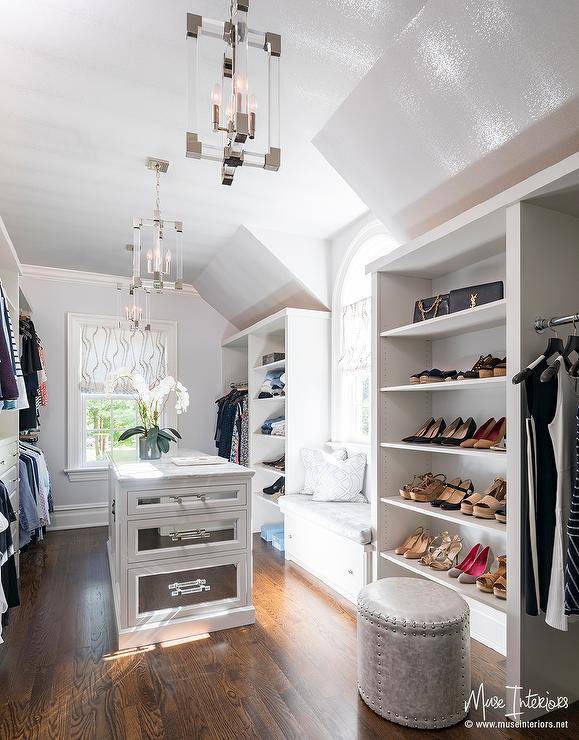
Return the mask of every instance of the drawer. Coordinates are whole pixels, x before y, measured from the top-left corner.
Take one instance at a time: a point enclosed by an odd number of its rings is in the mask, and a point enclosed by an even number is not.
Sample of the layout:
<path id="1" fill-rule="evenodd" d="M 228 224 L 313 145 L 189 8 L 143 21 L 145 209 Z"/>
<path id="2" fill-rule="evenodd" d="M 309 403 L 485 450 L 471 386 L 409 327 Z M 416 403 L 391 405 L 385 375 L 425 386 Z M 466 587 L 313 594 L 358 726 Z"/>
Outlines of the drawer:
<path id="1" fill-rule="evenodd" d="M 4 472 L 13 466 L 16 465 L 18 457 L 18 447 L 16 442 L 1 446 L 0 447 L 0 476 L 4 475 Z"/>
<path id="2" fill-rule="evenodd" d="M 9 469 L 3 472 L 0 472 L 0 479 L 6 488 L 9 495 L 18 487 L 18 468 L 14 465 Z"/>
<path id="3" fill-rule="evenodd" d="M 247 604 L 248 578 L 247 555 L 240 553 L 211 558 L 199 557 L 188 560 L 180 559 L 128 568 L 128 626 L 135 626 L 140 624 L 177 619 L 236 608 Z"/>
<path id="4" fill-rule="evenodd" d="M 138 490 L 128 491 L 128 515 L 139 515 L 180 514 L 213 509 L 221 509 L 241 507 L 247 505 L 247 483 L 236 483 L 228 485 L 224 484 L 212 486 L 208 486 Z"/>
<path id="5" fill-rule="evenodd" d="M 245 510 L 228 513 L 216 513 L 212 512 L 189 515 L 140 520 L 129 520 L 127 524 L 128 530 L 128 561 L 133 562 L 146 561 L 172 557 L 232 551 L 246 548 L 247 515 Z"/>

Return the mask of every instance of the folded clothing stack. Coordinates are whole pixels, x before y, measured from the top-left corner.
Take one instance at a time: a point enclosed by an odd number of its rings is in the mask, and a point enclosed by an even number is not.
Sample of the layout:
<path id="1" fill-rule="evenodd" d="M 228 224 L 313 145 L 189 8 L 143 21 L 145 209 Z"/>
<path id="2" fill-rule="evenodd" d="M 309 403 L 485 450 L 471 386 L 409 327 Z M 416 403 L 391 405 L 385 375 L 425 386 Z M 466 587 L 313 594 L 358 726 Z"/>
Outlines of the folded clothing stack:
<path id="1" fill-rule="evenodd" d="M 263 384 L 262 384 L 258 398 L 268 398 L 285 395 L 285 372 L 284 368 L 279 368 L 267 371 Z"/>
<path id="2" fill-rule="evenodd" d="M 282 416 L 271 418 L 266 420 L 263 424 L 261 428 L 261 433 L 266 435 L 285 436 L 285 429 L 286 425 L 285 418 L 282 414 Z"/>

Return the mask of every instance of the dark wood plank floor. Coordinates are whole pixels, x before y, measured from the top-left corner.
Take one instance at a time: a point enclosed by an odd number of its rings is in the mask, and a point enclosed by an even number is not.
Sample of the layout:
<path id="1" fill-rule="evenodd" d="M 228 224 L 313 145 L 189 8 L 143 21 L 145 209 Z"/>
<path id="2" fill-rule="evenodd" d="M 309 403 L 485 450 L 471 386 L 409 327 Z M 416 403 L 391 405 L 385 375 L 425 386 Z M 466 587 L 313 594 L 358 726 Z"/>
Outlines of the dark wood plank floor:
<path id="1" fill-rule="evenodd" d="M 158 647 L 136 655 L 104 660 L 116 647 L 104 528 L 49 533 L 46 540 L 21 557 L 21 604 L 4 633 L 5 644 L 0 647 L 0 739 L 132 738 L 216 738 L 220 740 L 244 738 L 408 738 L 429 736 L 451 738 L 577 738 L 579 711 L 556 717 L 569 720 L 569 730 L 468 730 L 462 725 L 435 734 L 409 730 L 380 719 L 357 697 L 355 614 L 353 608 L 295 566 L 285 564 L 282 556 L 256 537 L 254 588 L 258 620 L 255 626 L 211 634 L 208 639 L 169 647 Z M 473 648 L 473 680 L 486 682 L 488 694 L 504 685 L 502 658 L 476 642 Z M 428 666 L 424 666 L 423 682 L 428 683 Z"/>

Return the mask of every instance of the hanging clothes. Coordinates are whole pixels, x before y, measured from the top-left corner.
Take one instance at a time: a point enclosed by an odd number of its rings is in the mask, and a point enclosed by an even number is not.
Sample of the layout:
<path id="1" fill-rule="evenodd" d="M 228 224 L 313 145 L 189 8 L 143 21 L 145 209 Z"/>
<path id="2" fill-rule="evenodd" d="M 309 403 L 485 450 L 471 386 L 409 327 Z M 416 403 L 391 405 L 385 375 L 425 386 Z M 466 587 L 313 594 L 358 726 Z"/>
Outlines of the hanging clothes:
<path id="1" fill-rule="evenodd" d="M 549 425 L 555 417 L 558 380 L 556 376 L 547 383 L 541 383 L 540 376 L 548 365 L 543 359 L 524 382 L 524 392 L 527 411 L 525 425 L 527 435 L 526 454 L 527 481 L 526 512 L 525 544 L 523 569 L 525 582 L 525 606 L 527 614 L 535 616 L 539 614 L 539 610 L 546 611 L 549 594 L 556 521 L 555 512 L 557 485 L 557 469 Z"/>
<path id="2" fill-rule="evenodd" d="M 579 615 L 579 406 L 576 411 L 575 444 L 575 471 L 574 489 L 570 507 L 567 530 L 568 538 L 568 547 L 565 577 L 565 612 L 566 616 Z"/>
<path id="3" fill-rule="evenodd" d="M 1 603 L 0 607 L 2 627 L 8 623 L 8 610 L 13 607 L 19 606 L 20 602 L 15 562 L 14 548 L 12 538 L 10 524 L 17 520 L 10 502 L 8 492 L 4 485 L 0 480 L 0 514 L 2 518 L 0 522 L 0 587 L 1 591 L 0 598 Z M 3 528 L 1 523 L 8 522 L 8 526 Z"/>
<path id="4" fill-rule="evenodd" d="M 248 390 L 233 388 L 227 395 L 217 400 L 217 416 L 216 429 L 214 438 L 219 456 L 245 466 L 249 465 Z"/>
<path id="5" fill-rule="evenodd" d="M 7 317 L 9 314 L 4 289 L 0 283 L 0 377 L 0 396 L 3 402 L 4 408 L 15 408 L 20 395 L 16 378 L 15 361 L 13 356 L 12 345 Z"/>
<path id="6" fill-rule="evenodd" d="M 553 421 L 548 425 L 553 445 L 557 475 L 555 510 L 556 517 L 549 593 L 545 620 L 551 627 L 564 631 L 568 630 L 568 619 L 565 613 L 565 557 L 568 545 L 567 540 L 566 524 L 568 520 L 573 483 L 572 456 L 575 428 L 575 411 L 577 406 L 576 383 L 568 374 L 564 362 L 560 360 L 557 374 L 558 386 L 556 409 Z"/>
<path id="7" fill-rule="evenodd" d="M 21 342 L 21 363 L 28 402 L 28 408 L 20 410 L 20 432 L 39 431 L 41 394 L 41 387 L 44 377 L 41 373 L 45 372 L 41 358 L 41 343 L 30 317 L 24 315 L 20 317 L 19 327 Z"/>

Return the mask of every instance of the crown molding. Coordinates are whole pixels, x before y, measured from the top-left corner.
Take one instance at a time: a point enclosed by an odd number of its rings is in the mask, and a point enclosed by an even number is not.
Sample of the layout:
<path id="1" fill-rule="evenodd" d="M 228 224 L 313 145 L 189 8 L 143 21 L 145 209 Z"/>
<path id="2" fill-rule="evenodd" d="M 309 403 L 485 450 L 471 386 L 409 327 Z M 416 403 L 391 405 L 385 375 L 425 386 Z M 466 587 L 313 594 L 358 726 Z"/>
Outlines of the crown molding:
<path id="1" fill-rule="evenodd" d="M 130 280 L 127 276 L 122 276 L 91 272 L 26 264 L 22 264 L 22 275 L 26 277 L 54 281 L 96 285 L 113 288 L 120 284 L 128 287 Z M 199 296 L 198 291 L 190 284 L 184 284 L 182 291 L 170 291 L 179 294 L 191 296 Z"/>

